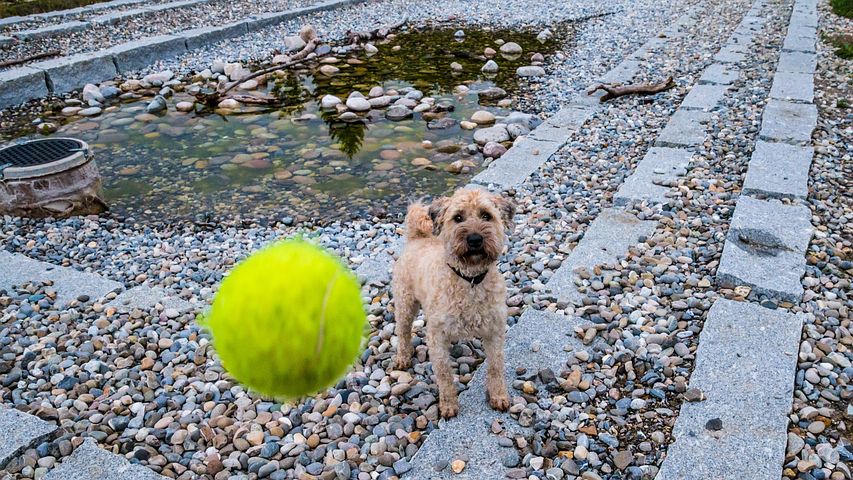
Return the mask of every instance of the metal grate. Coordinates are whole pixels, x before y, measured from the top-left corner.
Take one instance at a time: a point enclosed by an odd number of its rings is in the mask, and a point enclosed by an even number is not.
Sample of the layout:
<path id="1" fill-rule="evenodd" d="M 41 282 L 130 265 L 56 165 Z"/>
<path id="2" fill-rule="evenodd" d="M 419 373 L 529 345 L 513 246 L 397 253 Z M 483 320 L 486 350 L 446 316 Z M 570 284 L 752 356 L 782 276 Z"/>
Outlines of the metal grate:
<path id="1" fill-rule="evenodd" d="M 47 164 L 64 159 L 84 149 L 86 144 L 78 140 L 72 139 L 42 139 L 15 145 L 6 148 L 0 149 L 0 166 L 7 167 L 28 167 Z"/>

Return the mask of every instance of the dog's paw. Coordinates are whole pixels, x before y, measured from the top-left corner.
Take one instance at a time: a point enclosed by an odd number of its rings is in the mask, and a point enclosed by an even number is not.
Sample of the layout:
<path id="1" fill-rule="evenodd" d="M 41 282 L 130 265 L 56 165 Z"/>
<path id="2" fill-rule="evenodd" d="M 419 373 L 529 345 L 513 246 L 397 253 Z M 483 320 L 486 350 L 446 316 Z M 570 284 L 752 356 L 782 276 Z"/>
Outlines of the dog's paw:
<path id="1" fill-rule="evenodd" d="M 503 395 L 491 397 L 489 399 L 489 405 L 494 409 L 500 411 L 507 411 L 510 405 L 510 400 L 507 394 L 503 394 Z"/>
<path id="2" fill-rule="evenodd" d="M 455 401 L 451 402 L 440 402 L 439 407 L 440 413 L 442 418 L 448 419 L 457 416 L 459 410 L 459 406 L 458 402 Z"/>
<path id="3" fill-rule="evenodd" d="M 396 355 L 393 363 L 394 369 L 399 370 L 408 370 L 411 366 L 411 356 L 398 354 Z"/>

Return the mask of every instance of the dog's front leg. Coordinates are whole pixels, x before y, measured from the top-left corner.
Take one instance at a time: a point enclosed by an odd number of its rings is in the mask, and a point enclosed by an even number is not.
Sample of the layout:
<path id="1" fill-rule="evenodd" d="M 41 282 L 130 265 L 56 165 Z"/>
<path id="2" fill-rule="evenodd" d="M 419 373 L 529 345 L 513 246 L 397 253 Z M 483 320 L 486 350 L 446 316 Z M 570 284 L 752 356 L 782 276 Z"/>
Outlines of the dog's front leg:
<path id="1" fill-rule="evenodd" d="M 501 411 L 505 411 L 509 408 L 510 402 L 505 381 L 504 348 L 505 338 L 505 334 L 501 328 L 500 333 L 484 338 L 483 339 L 487 362 L 486 389 L 489 403 L 492 408 Z"/>
<path id="2" fill-rule="evenodd" d="M 429 354 L 439 390 L 439 407 L 440 413 L 443 418 L 449 418 L 454 417 L 458 414 L 459 408 L 457 391 L 453 379 L 453 374 L 450 362 L 450 341 L 440 332 L 428 331 L 427 340 L 429 350 Z"/>

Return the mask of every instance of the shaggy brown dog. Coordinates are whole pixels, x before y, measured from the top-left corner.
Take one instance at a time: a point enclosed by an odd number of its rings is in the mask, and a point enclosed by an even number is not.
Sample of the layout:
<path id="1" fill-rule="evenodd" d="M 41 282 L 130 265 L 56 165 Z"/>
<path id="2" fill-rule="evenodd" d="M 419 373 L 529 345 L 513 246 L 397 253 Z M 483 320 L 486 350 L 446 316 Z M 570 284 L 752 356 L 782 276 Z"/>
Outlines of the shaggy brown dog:
<path id="1" fill-rule="evenodd" d="M 449 353 L 452 342 L 477 337 L 482 339 L 488 361 L 486 386 L 489 405 L 498 410 L 506 410 L 510 404 L 504 376 L 504 344 L 507 312 L 505 280 L 495 266 L 502 252 L 507 231 L 512 231 L 515 206 L 511 200 L 477 189 L 461 189 L 452 196 L 437 199 L 428 208 L 419 202 L 410 206 L 406 219 L 406 245 L 393 270 L 392 288 L 395 302 L 396 332 L 399 342 L 395 363 L 398 369 L 409 369 L 413 352 L 411 340 L 413 321 L 422 306 L 427 326 L 426 340 L 439 390 L 439 406 L 441 415 L 446 418 L 455 416 L 459 409 Z"/>

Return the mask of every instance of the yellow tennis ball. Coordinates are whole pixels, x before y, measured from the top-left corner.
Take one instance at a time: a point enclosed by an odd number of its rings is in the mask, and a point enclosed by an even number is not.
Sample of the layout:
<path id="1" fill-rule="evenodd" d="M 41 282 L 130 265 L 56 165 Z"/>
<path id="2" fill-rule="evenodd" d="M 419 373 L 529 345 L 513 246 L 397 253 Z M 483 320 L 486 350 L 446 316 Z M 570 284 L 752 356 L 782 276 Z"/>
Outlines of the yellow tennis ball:
<path id="1" fill-rule="evenodd" d="M 302 240 L 287 240 L 258 251 L 237 265 L 222 283 L 209 312 L 203 322 L 212 334 L 214 347 L 227 371 L 241 383 L 262 394 L 275 398 L 290 399 L 315 393 L 332 385 L 347 371 L 361 351 L 366 319 L 357 278 L 339 259 L 317 246 Z"/>

